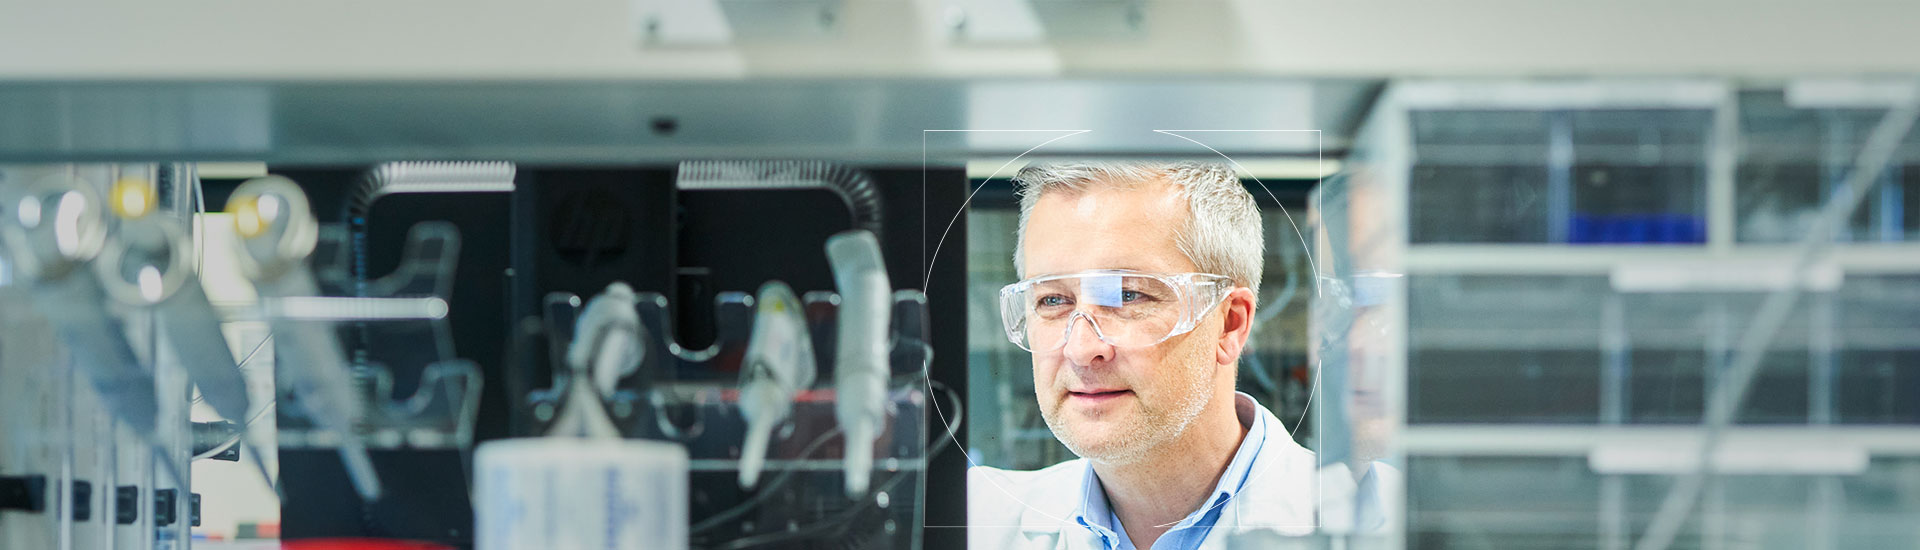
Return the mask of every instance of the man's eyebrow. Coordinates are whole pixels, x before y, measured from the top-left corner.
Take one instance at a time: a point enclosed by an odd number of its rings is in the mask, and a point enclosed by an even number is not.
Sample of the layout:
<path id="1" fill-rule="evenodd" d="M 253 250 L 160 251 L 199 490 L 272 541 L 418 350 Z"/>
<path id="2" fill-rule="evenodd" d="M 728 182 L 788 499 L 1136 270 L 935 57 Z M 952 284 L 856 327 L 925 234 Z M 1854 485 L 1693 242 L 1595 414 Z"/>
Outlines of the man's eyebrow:
<path id="1" fill-rule="evenodd" d="M 1050 280 L 1038 281 L 1034 284 L 1034 288 L 1050 288 L 1065 287 L 1069 285 L 1068 281 L 1057 279 Z"/>

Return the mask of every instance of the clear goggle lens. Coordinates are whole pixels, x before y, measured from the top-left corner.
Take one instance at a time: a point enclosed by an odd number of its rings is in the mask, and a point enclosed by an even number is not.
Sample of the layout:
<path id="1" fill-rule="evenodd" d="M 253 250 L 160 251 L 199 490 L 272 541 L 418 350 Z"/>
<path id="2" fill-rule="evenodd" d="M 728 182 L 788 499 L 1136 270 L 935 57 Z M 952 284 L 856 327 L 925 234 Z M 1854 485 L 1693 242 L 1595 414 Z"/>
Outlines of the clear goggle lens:
<path id="1" fill-rule="evenodd" d="M 1142 347 L 1154 345 L 1192 329 L 1198 318 L 1218 304 L 1232 286 L 1224 276 L 1196 273 L 1167 276 L 1119 271 L 1099 271 L 1030 279 L 1004 288 L 1001 295 L 1003 320 L 1009 339 L 1027 351 L 1050 351 L 1063 348 L 1073 330 L 1092 330 L 1098 339 L 1117 347 Z M 1079 318 L 1090 320 L 1090 326 L 1080 326 Z"/>

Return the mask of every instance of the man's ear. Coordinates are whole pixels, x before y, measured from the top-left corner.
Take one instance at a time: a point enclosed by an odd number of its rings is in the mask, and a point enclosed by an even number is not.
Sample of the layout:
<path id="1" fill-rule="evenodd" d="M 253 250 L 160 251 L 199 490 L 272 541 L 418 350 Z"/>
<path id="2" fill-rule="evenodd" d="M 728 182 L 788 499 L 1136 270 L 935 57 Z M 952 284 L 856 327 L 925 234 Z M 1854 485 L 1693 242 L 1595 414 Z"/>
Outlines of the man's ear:
<path id="1" fill-rule="evenodd" d="M 1252 330 L 1256 304 L 1256 298 L 1251 289 L 1244 287 L 1236 287 L 1225 300 L 1225 313 L 1222 318 L 1222 332 L 1216 348 L 1216 362 L 1221 365 L 1236 365 Z"/>

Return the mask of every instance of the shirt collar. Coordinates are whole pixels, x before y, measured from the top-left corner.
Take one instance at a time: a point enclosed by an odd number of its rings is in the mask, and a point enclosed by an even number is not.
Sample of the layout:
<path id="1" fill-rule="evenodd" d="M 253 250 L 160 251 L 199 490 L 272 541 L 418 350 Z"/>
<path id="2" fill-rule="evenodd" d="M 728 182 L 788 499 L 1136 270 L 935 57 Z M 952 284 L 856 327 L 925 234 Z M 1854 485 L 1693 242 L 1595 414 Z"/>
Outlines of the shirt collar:
<path id="1" fill-rule="evenodd" d="M 1073 518 L 1076 523 L 1091 530 L 1105 541 L 1105 548 L 1118 548 L 1122 546 L 1121 536 L 1117 531 L 1117 522 L 1101 483 L 1089 461 L 1085 470 L 1082 487 L 1082 499 L 1079 508 L 1075 510 Z"/>
<path id="2" fill-rule="evenodd" d="M 1239 493 L 1245 486 L 1253 466 L 1265 444 L 1268 432 L 1267 417 L 1260 405 L 1247 393 L 1235 392 L 1235 406 L 1236 414 L 1241 423 L 1248 431 L 1213 493 L 1217 500 L 1230 499 Z"/>
<path id="3" fill-rule="evenodd" d="M 1190 514 L 1173 528 L 1178 529 L 1194 525 L 1207 518 L 1218 518 L 1216 511 L 1222 508 L 1243 489 L 1267 437 L 1267 422 L 1260 406 L 1249 394 L 1235 391 L 1235 413 L 1242 427 L 1248 430 L 1204 507 Z M 1119 527 L 1102 485 L 1089 460 L 1083 478 L 1081 503 L 1072 516 L 1074 522 L 1089 529 L 1108 540 L 1107 548 L 1121 548 Z"/>

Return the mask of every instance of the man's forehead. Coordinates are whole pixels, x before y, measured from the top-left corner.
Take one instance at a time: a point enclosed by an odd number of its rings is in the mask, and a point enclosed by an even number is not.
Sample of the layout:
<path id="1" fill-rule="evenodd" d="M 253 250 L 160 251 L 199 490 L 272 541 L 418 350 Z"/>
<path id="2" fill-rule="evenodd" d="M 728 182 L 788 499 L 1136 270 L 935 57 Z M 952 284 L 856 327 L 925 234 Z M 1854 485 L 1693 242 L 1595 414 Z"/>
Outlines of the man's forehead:
<path id="1" fill-rule="evenodd" d="M 1151 274 L 1160 273 L 1185 272 L 1190 270 L 1181 267 L 1162 264 L 1157 265 L 1129 260 L 1121 260 L 1112 262 L 1103 262 L 1095 261 L 1087 263 L 1094 264 L 1103 264 L 1096 267 L 1080 268 L 1067 268 L 1044 271 L 1032 271 L 1025 276 L 1028 278 L 1033 278 L 1093 271 L 1115 270 L 1132 271 Z"/>
<path id="2" fill-rule="evenodd" d="M 1186 205 L 1167 183 L 1151 182 L 1133 186 L 1099 188 L 1069 193 L 1051 194 L 1041 197 L 1030 216 L 1025 239 L 1025 278 L 1098 269 L 1124 269 L 1148 272 L 1191 271 L 1192 264 L 1176 244 L 1177 231 L 1187 214 Z"/>

